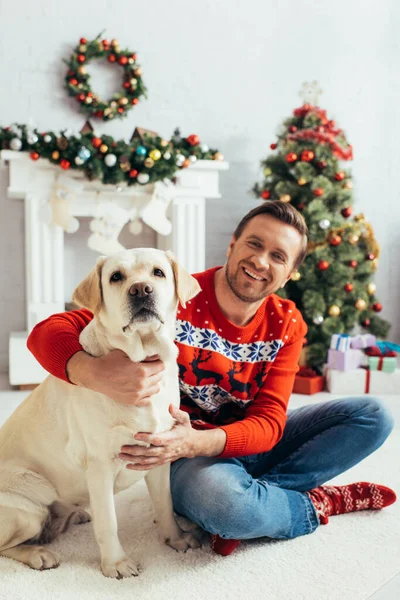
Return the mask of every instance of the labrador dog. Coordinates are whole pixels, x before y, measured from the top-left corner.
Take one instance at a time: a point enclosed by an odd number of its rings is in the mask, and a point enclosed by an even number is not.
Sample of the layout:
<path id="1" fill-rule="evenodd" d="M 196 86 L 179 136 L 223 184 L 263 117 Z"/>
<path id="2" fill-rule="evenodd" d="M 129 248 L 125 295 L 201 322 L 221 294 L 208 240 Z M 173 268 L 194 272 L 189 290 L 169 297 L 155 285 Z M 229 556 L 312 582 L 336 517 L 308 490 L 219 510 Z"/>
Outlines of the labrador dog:
<path id="1" fill-rule="evenodd" d="M 156 518 L 166 543 L 181 552 L 201 545 L 190 533 L 183 532 L 175 521 L 170 490 L 170 472 L 169 463 L 145 472 L 125 469 L 126 465 L 118 456 L 122 445 L 139 444 L 133 437 L 138 432 L 162 432 L 170 429 L 175 423 L 168 410 L 171 403 L 178 407 L 180 401 L 178 380 L 177 349 L 174 343 L 176 310 L 179 301 L 183 305 L 200 291 L 199 283 L 177 263 L 169 252 L 153 249 L 135 249 L 124 251 L 108 258 L 100 256 L 95 267 L 74 292 L 73 299 L 76 304 L 89 308 L 95 317 L 81 333 L 80 341 L 84 349 L 93 356 L 101 356 L 116 348 L 124 351 L 132 361 L 140 361 L 157 353 L 165 364 L 160 391 L 153 397 L 150 406 L 123 406 L 102 394 L 75 386 L 50 376 L 19 406 L 0 430 L 0 555 L 15 559 L 40 570 L 59 566 L 57 558 L 41 545 L 52 540 L 71 524 L 89 521 L 91 516 L 81 507 L 90 505 L 95 536 L 100 548 L 102 573 L 108 577 L 121 578 L 138 574 L 138 567 L 126 554 L 119 541 L 114 499 L 114 494 L 126 489 L 144 477 L 153 503 Z"/>

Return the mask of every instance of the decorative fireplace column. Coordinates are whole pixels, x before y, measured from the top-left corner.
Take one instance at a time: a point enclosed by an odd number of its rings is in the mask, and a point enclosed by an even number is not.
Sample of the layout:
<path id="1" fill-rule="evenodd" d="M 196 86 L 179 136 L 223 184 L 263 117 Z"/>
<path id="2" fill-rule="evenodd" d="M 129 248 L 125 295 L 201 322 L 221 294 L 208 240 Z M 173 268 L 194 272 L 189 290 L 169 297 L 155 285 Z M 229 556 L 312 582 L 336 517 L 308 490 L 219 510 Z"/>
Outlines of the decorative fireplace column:
<path id="1" fill-rule="evenodd" d="M 32 161 L 27 154 L 6 150 L 1 152 L 1 159 L 8 163 L 10 171 L 8 197 L 25 201 L 26 307 L 26 332 L 10 332 L 9 357 L 9 378 L 12 385 L 34 384 L 42 381 L 47 374 L 26 348 L 26 340 L 31 329 L 40 321 L 55 313 L 64 311 L 64 230 L 59 226 L 46 223 L 41 215 L 52 194 L 60 169 L 45 160 Z M 206 198 L 221 198 L 219 191 L 219 172 L 228 169 L 228 163 L 213 161 L 198 161 L 188 168 L 179 172 L 175 195 L 169 207 L 169 217 L 172 223 L 172 233 L 168 236 L 157 235 L 157 248 L 172 250 L 179 261 L 191 272 L 197 272 L 205 269 L 205 218 Z M 118 192 L 116 186 L 86 181 L 78 171 L 70 171 L 67 176 L 82 183 L 81 190 L 70 203 L 71 217 L 95 216 L 99 202 L 113 202 L 124 209 L 130 209 L 134 203 L 139 205 L 148 201 L 154 186 L 124 187 Z"/>

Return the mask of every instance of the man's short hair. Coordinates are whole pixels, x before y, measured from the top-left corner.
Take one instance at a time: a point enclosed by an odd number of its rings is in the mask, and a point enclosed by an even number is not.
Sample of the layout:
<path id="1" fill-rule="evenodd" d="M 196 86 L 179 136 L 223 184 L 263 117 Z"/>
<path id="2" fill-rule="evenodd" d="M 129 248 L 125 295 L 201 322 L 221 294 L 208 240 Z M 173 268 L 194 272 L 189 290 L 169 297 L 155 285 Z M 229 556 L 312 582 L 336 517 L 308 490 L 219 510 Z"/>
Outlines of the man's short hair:
<path id="1" fill-rule="evenodd" d="M 278 200 L 268 201 L 253 209 L 242 218 L 233 234 L 235 239 L 239 239 L 248 222 L 255 217 L 261 214 L 271 215 L 278 220 L 295 228 L 303 237 L 303 241 L 302 246 L 293 268 L 294 271 L 301 265 L 307 254 L 308 234 L 308 229 L 304 218 L 290 203 L 286 203 Z"/>

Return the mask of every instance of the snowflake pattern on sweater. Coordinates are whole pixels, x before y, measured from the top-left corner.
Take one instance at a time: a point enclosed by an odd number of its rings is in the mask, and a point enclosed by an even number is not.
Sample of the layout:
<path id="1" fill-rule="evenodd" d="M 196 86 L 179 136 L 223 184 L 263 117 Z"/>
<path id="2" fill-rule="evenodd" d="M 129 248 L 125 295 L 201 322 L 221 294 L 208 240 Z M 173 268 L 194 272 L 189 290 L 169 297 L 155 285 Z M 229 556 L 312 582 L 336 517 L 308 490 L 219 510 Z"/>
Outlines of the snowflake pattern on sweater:
<path id="1" fill-rule="evenodd" d="M 291 301 L 282 299 L 273 294 L 267 297 L 250 323 L 244 327 L 237 327 L 225 318 L 215 297 L 214 278 L 217 267 L 196 275 L 202 289 L 198 295 L 178 310 L 176 328 L 176 342 L 179 349 L 178 361 L 180 370 L 181 408 L 189 413 L 193 426 L 200 429 L 221 426 L 227 431 L 245 424 L 251 413 L 256 413 L 256 418 L 250 417 L 259 437 L 268 420 L 277 422 L 271 424 L 276 440 L 281 433 L 286 417 L 286 408 L 293 383 L 306 326 L 299 312 Z"/>

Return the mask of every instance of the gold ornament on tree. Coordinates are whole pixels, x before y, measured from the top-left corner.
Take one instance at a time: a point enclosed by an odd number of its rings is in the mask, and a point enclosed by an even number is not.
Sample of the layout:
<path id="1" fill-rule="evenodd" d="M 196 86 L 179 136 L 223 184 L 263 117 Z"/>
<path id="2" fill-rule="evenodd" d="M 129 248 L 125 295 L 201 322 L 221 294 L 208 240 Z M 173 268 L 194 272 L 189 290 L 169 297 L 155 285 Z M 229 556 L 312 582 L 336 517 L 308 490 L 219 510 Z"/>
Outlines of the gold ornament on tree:
<path id="1" fill-rule="evenodd" d="M 297 271 L 296 271 L 292 274 L 291 279 L 293 281 L 299 281 L 301 278 L 301 274 Z"/>
<path id="2" fill-rule="evenodd" d="M 290 202 L 291 198 L 292 197 L 288 194 L 282 194 L 280 197 L 280 201 L 286 203 Z"/>
<path id="3" fill-rule="evenodd" d="M 307 180 L 303 177 L 301 177 L 300 179 L 299 177 L 298 184 L 301 186 L 305 185 L 307 182 Z"/>
<path id="4" fill-rule="evenodd" d="M 355 245 L 356 245 L 359 240 L 359 236 L 355 234 L 353 234 L 349 236 L 348 240 L 350 244 Z"/>
<path id="5" fill-rule="evenodd" d="M 360 298 L 356 301 L 355 306 L 356 308 L 361 311 L 365 310 L 367 305 L 365 301 L 366 300 L 364 300 Z"/>
<path id="6" fill-rule="evenodd" d="M 333 305 L 329 308 L 329 312 L 328 310 L 330 316 L 334 316 L 335 317 L 339 316 L 341 311 L 340 310 L 339 306 L 335 305 Z"/>
<path id="7" fill-rule="evenodd" d="M 372 282 L 370 282 L 369 284 L 368 282 L 367 288 L 368 294 L 371 295 L 375 294 L 376 290 L 376 284 Z"/>

